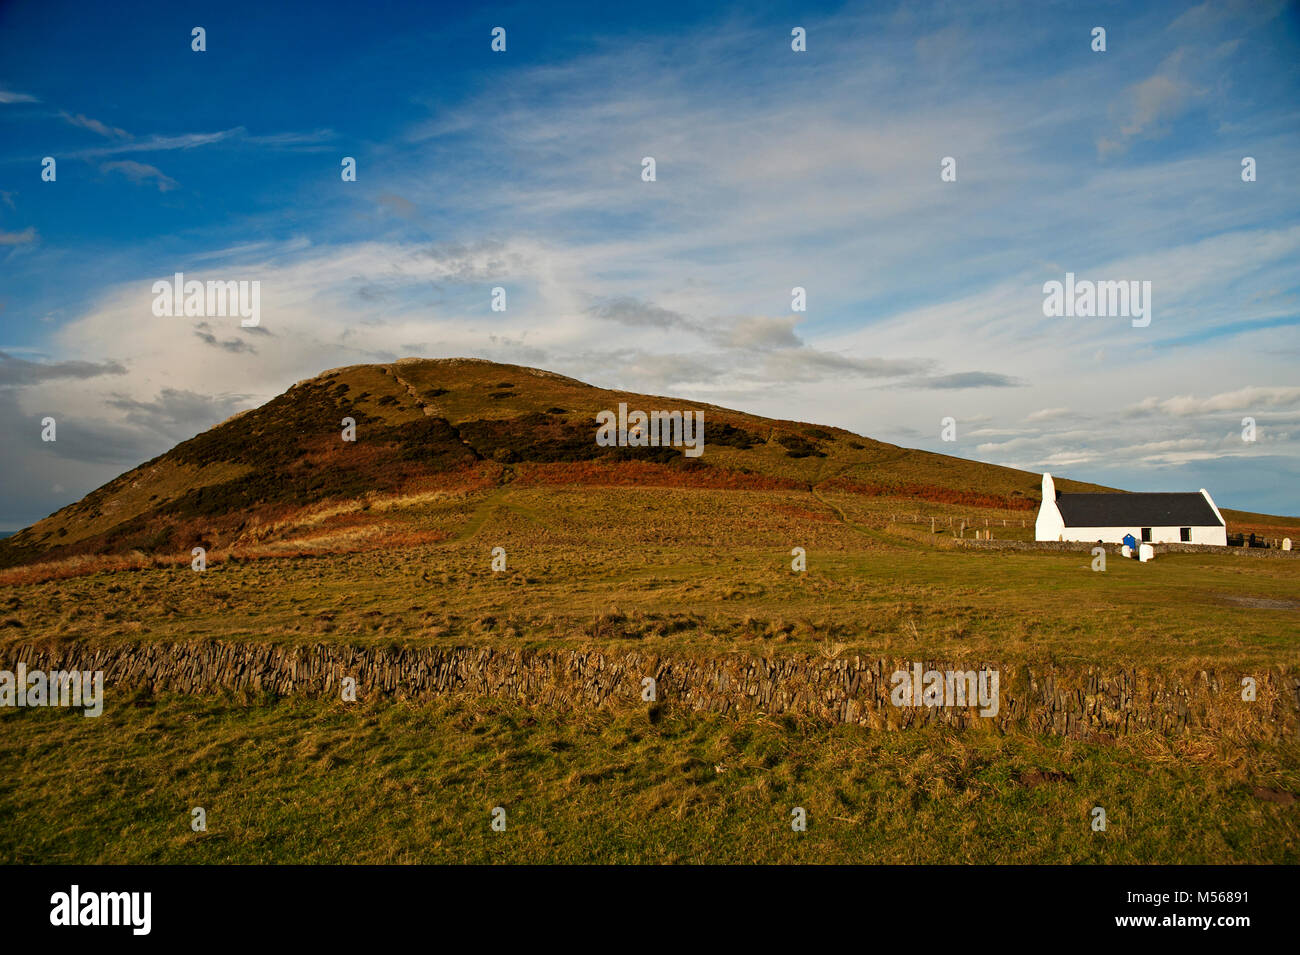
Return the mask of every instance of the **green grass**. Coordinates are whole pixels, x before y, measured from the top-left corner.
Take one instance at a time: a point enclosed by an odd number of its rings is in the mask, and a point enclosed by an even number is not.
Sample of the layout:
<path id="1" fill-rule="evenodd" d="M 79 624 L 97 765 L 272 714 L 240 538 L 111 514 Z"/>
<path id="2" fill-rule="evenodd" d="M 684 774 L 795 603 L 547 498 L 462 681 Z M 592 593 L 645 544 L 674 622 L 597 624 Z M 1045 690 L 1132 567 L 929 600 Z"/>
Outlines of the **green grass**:
<path id="1" fill-rule="evenodd" d="M 809 493 L 623 488 L 509 488 L 469 501 L 462 497 L 379 513 L 376 519 L 417 530 L 435 524 L 452 532 L 447 541 L 329 556 L 218 562 L 199 575 L 187 565 L 100 573 L 0 589 L 0 646 L 9 641 L 81 639 L 91 641 L 215 638 L 259 641 L 544 646 L 580 641 L 686 653 L 811 653 L 830 641 L 863 655 L 914 654 L 1005 662 L 1076 662 L 1109 665 L 1292 667 L 1300 663 L 1300 562 L 1206 554 L 1169 554 L 1145 565 L 1111 556 L 1105 573 L 1092 572 L 1087 553 L 983 552 L 943 547 L 894 533 L 885 501 L 873 505 L 827 497 L 851 516 L 848 524 Z M 807 572 L 790 571 L 790 549 L 807 549 Z M 507 550 L 507 572 L 490 571 L 491 548 Z"/>
<path id="2" fill-rule="evenodd" d="M 1300 860 L 1300 763 L 1295 742 L 1239 744 L 1137 737 L 1106 745 L 937 729 L 884 733 L 765 720 L 596 712 L 568 719 L 536 709 L 445 699 L 426 706 L 143 697 L 94 719 L 59 711 L 8 711 L 0 720 L 0 861 L 15 863 L 713 862 L 1294 863 Z M 488 816 L 495 805 L 507 809 L 507 832 L 491 832 Z M 1104 834 L 1090 829 L 1092 807 L 1104 806 L 1109 824 Z M 208 832 L 190 831 L 191 808 L 207 810 Z M 807 832 L 791 831 L 791 809 L 807 810 Z"/>

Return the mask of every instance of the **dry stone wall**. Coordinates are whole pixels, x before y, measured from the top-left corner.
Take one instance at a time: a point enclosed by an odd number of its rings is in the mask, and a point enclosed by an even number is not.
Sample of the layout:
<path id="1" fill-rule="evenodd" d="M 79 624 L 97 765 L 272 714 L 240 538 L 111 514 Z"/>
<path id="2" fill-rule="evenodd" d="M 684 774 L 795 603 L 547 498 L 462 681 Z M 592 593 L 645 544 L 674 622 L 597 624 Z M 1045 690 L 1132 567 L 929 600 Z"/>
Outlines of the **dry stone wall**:
<path id="1" fill-rule="evenodd" d="M 288 646 L 209 641 L 190 643 L 9 645 L 0 659 L 0 668 L 13 670 L 20 660 L 31 670 L 103 670 L 106 707 L 116 695 L 144 691 L 162 694 L 206 694 L 227 691 L 339 698 L 343 678 L 353 677 L 361 700 L 383 697 L 423 700 L 449 693 L 569 711 L 587 708 L 643 709 L 642 680 L 653 677 L 660 706 L 734 715 L 758 712 L 887 730 L 934 724 L 1081 737 L 1153 731 L 1170 736 L 1189 732 L 1240 735 L 1293 733 L 1300 722 L 1300 671 L 1226 672 L 1044 666 L 993 667 L 999 671 L 999 709 L 996 717 L 980 717 L 974 707 L 898 707 L 891 702 L 892 674 L 921 662 L 926 670 L 973 670 L 985 664 L 810 656 L 774 658 L 741 655 L 698 659 L 596 649 L 509 650 L 459 647 L 355 647 L 320 644 Z M 1241 677 L 1257 680 L 1257 698 L 1252 703 L 1241 700 Z"/>

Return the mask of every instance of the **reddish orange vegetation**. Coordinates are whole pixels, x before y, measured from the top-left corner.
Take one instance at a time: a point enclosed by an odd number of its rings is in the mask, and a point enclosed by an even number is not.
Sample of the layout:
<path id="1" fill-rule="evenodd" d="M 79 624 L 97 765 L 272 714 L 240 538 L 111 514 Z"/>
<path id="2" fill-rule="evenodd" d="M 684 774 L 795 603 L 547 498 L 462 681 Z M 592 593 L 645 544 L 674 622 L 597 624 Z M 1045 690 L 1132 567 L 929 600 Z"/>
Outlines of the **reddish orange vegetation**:
<path id="1" fill-rule="evenodd" d="M 557 485 L 571 484 L 601 486 L 643 486 L 758 490 L 807 489 L 807 484 L 793 480 L 712 467 L 688 468 L 673 467 L 651 462 L 627 461 L 618 463 L 586 462 L 530 463 L 516 466 L 516 483 L 522 486 Z"/>
<path id="2" fill-rule="evenodd" d="M 980 508 L 1029 511 L 1038 509 L 1038 502 L 1031 499 L 959 490 L 932 485 L 910 483 L 891 486 L 876 484 L 858 484 L 839 477 L 818 485 L 824 489 L 845 491 L 858 494 L 928 500 L 932 502 Z"/>
<path id="3" fill-rule="evenodd" d="M 401 484 L 398 494 L 411 494 L 434 491 L 465 492 L 485 490 L 497 485 L 504 469 L 496 462 L 486 461 L 459 470 L 440 472 L 424 473 L 407 480 Z"/>
<path id="4" fill-rule="evenodd" d="M 81 555 L 53 561 L 12 568 L 0 571 L 0 586 L 17 586 L 71 578 L 103 571 L 137 570 L 148 567 L 175 566 L 183 563 L 188 564 L 190 558 L 152 558 L 139 552 L 126 555 Z"/>

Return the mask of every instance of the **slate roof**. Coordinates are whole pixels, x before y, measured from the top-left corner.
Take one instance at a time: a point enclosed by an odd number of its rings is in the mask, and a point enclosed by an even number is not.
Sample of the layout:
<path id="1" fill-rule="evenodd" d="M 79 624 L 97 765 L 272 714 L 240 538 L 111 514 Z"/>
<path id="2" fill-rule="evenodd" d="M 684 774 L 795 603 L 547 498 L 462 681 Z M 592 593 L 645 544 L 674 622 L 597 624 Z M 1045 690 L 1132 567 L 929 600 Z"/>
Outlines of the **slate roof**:
<path id="1" fill-rule="evenodd" d="M 1067 527 L 1125 527 L 1224 526 L 1203 494 L 1197 492 L 1181 493 L 1086 493 L 1072 494 L 1058 493 L 1056 503 Z"/>

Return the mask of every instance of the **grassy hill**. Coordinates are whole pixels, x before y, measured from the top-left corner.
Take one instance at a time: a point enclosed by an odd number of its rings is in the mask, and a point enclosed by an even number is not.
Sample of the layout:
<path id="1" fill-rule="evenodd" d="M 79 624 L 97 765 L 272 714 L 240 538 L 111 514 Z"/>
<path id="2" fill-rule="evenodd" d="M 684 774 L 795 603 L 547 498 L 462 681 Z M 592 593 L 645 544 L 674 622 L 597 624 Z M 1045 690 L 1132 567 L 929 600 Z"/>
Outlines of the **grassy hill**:
<path id="1" fill-rule="evenodd" d="M 110 482 L 82 499 L 0 543 L 0 567 L 98 554 L 172 555 L 187 560 L 192 546 L 234 553 L 315 533 L 326 523 L 338 540 L 369 523 L 366 510 L 392 501 L 419 501 L 439 492 L 486 496 L 503 486 L 650 486 L 769 491 L 829 491 L 949 506 L 944 517 L 973 509 L 1007 511 L 1031 523 L 1038 500 L 1040 475 L 880 442 L 836 428 L 765 418 L 698 402 L 596 388 L 547 371 L 472 359 L 405 359 L 386 365 L 361 365 L 332 370 L 297 384 L 267 404 L 235 416 Z M 595 414 L 622 402 L 641 410 L 695 410 L 705 412 L 705 454 L 691 459 L 678 448 L 601 448 L 595 444 Z M 450 530 L 425 523 L 401 536 L 401 540 L 438 540 Z M 1057 479 L 1062 490 L 1111 490 L 1094 485 Z M 356 441 L 341 440 L 345 417 L 355 421 Z"/>

